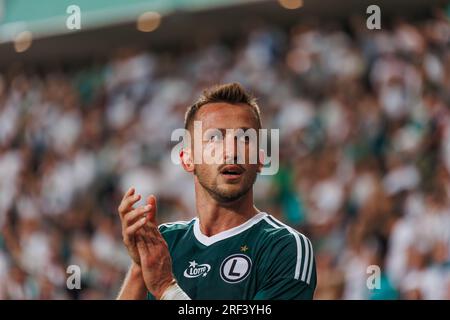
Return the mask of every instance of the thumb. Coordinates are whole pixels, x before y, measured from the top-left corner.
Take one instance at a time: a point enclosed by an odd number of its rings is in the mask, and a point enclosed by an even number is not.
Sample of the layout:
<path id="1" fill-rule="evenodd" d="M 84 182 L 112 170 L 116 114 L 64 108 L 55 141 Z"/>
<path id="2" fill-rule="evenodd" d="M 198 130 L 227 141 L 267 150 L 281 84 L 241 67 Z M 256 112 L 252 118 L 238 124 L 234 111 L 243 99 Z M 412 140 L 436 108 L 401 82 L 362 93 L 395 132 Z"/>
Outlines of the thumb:
<path id="1" fill-rule="evenodd" d="M 147 197 L 147 201 L 146 202 L 147 204 L 152 206 L 149 213 L 148 214 L 149 218 L 147 219 L 154 224 L 157 225 L 156 220 L 156 214 L 157 210 L 156 197 L 153 195 L 151 195 Z"/>

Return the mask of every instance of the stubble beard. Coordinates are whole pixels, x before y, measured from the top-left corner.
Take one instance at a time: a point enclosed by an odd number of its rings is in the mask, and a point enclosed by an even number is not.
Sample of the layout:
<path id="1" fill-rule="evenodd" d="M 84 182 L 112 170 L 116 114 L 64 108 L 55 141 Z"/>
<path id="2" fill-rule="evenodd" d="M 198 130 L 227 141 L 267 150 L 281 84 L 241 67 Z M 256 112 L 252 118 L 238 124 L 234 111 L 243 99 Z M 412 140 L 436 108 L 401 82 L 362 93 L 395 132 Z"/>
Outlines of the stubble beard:
<path id="1" fill-rule="evenodd" d="M 248 193 L 252 188 L 257 178 L 257 174 L 255 173 L 251 180 L 245 183 L 242 187 L 237 190 L 230 191 L 221 189 L 217 184 L 216 181 L 210 184 L 206 183 L 201 174 L 198 174 L 198 170 L 194 169 L 194 175 L 196 175 L 198 180 L 200 184 L 210 195 L 215 200 L 220 203 L 230 203 L 240 199 Z"/>

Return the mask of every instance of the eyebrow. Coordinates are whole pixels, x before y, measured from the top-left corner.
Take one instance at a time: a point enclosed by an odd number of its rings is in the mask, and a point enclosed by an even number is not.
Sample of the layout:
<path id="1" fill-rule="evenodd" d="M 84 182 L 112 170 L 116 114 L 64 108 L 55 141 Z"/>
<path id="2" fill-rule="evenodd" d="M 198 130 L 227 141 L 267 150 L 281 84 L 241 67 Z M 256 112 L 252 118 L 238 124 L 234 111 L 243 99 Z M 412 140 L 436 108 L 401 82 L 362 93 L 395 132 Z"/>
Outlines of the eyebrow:
<path id="1" fill-rule="evenodd" d="M 227 130 L 237 130 L 242 129 L 244 131 L 251 129 L 255 129 L 254 128 L 248 127 L 240 127 L 238 128 L 211 128 L 209 129 L 214 129 L 218 130 L 222 132 L 225 132 Z M 257 130 L 256 128 L 255 130 Z"/>

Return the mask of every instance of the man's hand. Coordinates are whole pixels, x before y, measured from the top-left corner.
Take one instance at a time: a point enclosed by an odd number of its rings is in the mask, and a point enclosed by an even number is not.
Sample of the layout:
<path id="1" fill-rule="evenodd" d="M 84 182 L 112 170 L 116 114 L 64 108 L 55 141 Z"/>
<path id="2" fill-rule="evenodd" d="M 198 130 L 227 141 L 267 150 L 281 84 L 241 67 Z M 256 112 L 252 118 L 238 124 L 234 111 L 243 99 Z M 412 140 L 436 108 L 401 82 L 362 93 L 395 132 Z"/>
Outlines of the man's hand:
<path id="1" fill-rule="evenodd" d="M 118 212 L 121 220 L 123 241 L 132 260 L 138 265 L 140 265 L 140 259 L 138 250 L 136 244 L 136 236 L 138 232 L 150 218 L 149 213 L 151 209 L 150 205 L 145 206 L 133 209 L 134 204 L 141 199 L 141 195 L 135 195 L 135 188 L 130 188 L 125 194 L 118 208 Z"/>
<path id="2" fill-rule="evenodd" d="M 137 246 L 140 258 L 142 273 L 147 289 L 152 293 L 155 298 L 159 300 L 167 287 L 172 284 L 175 278 L 172 272 L 172 263 L 167 244 L 157 228 L 156 217 L 156 198 L 153 196 L 148 196 L 147 203 L 151 208 L 148 214 L 148 221 L 136 236 Z"/>

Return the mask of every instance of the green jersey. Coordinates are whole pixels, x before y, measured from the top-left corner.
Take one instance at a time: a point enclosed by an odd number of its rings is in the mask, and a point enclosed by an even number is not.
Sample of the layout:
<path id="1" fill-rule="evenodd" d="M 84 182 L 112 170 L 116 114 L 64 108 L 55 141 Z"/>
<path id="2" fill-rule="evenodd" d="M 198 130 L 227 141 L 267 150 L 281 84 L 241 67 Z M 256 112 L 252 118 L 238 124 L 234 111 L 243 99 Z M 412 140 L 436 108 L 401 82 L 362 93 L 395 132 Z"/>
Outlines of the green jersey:
<path id="1" fill-rule="evenodd" d="M 312 245 L 307 237 L 282 223 L 266 213 L 259 213 L 241 225 L 209 237 L 201 233 L 198 217 L 186 222 L 178 222 L 163 224 L 158 227 L 168 245 L 173 264 L 173 272 L 179 285 L 191 299 L 243 299 L 248 300 L 257 299 L 312 299 L 316 285 L 316 271 Z M 155 299 L 149 292 L 148 299 Z"/>

